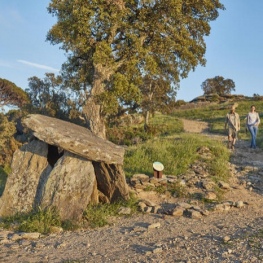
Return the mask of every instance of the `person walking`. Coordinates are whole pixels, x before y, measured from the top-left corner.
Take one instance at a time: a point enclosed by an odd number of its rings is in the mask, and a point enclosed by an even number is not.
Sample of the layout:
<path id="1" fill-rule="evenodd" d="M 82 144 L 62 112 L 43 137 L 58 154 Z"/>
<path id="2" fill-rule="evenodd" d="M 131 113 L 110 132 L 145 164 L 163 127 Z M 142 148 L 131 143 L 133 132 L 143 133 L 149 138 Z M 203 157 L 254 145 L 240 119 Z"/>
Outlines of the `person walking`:
<path id="1" fill-rule="evenodd" d="M 240 121 L 239 114 L 235 112 L 235 106 L 232 106 L 229 113 L 227 113 L 225 123 L 225 130 L 226 130 L 228 126 L 228 148 L 233 149 L 234 149 L 235 144 L 237 139 L 237 134 L 240 129 Z"/>
<path id="2" fill-rule="evenodd" d="M 248 114 L 246 118 L 246 121 L 247 127 L 251 135 L 251 141 L 250 148 L 256 149 L 256 139 L 258 131 L 258 127 L 260 123 L 260 120 L 258 112 L 256 112 L 256 107 L 253 105 L 252 105 Z"/>

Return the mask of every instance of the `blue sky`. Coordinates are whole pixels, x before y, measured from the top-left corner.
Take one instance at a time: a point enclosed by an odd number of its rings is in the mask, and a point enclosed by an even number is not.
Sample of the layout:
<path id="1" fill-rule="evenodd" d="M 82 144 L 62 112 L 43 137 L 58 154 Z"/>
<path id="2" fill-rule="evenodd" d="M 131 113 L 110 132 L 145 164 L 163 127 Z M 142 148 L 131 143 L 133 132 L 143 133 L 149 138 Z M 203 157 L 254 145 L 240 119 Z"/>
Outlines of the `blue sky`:
<path id="1" fill-rule="evenodd" d="M 263 57 L 263 21 L 261 17 L 263 6 L 263 0 L 220 0 L 225 5 L 226 10 L 221 12 L 217 20 L 211 23 L 211 33 L 206 39 L 207 48 L 206 55 L 207 63 L 205 67 L 198 67 L 194 72 L 190 72 L 188 78 L 181 81 L 180 88 L 178 92 L 177 99 L 188 101 L 203 94 L 201 87 L 202 82 L 209 78 L 220 76 L 231 79 L 235 82 L 236 88 L 235 94 L 241 94 L 252 97 L 254 93 L 262 95 Z M 56 21 L 46 10 L 49 0 L 0 0 L 0 78 L 8 79 L 23 89 L 27 88 L 29 77 L 36 76 L 43 79 L 45 72 L 51 72 L 58 73 L 61 65 L 65 60 L 64 51 L 46 41 L 46 35 L 48 31 Z"/>

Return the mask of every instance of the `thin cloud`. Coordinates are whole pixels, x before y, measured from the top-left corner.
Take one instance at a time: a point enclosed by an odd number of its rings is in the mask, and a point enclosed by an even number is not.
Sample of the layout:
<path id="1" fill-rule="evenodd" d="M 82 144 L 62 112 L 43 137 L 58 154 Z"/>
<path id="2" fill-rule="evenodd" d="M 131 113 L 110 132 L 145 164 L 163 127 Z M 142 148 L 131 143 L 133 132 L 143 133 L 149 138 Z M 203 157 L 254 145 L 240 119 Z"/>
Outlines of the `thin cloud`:
<path id="1" fill-rule="evenodd" d="M 17 26 L 25 21 L 21 15 L 18 10 L 7 7 L 3 6 L 5 7 L 1 7 L 0 16 L 0 20 L 1 28 L 3 29 L 7 29 L 16 28 Z"/>
<path id="2" fill-rule="evenodd" d="M 29 66 L 41 69 L 52 71 L 59 72 L 59 70 L 48 66 L 35 63 L 29 62 L 30 61 L 21 60 L 17 60 L 18 62 Z"/>
<path id="3" fill-rule="evenodd" d="M 13 66 L 8 62 L 1 60 L 0 61 L 0 67 L 13 68 Z"/>

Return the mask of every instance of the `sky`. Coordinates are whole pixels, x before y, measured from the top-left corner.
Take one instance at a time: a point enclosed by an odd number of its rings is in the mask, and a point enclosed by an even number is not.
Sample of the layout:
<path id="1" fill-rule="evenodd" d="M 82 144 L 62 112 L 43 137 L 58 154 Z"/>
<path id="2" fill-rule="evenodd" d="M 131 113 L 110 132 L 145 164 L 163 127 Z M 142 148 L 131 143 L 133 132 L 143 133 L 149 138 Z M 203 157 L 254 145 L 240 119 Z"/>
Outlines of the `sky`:
<path id="1" fill-rule="evenodd" d="M 246 96 L 253 96 L 253 94 L 263 95 L 262 87 L 263 67 L 263 20 L 261 16 L 263 8 L 263 0 L 221 0 L 221 3 L 225 5 L 226 10 L 222 11 L 216 21 L 211 22 L 211 31 L 209 36 L 205 37 L 206 47 L 205 57 L 207 62 L 205 67 L 198 66 L 194 71 L 189 73 L 187 78 L 181 80 L 180 84 L 180 88 L 177 93 L 177 100 L 182 100 L 189 101 L 203 94 L 201 85 L 206 79 L 221 76 L 227 79 L 232 79 L 235 84 L 235 91 L 231 94 L 242 94 Z M 46 36 L 48 31 L 56 22 L 56 18 L 52 17 L 46 10 L 50 0 L 0 0 L 0 78 L 6 79 L 14 83 L 25 90 L 28 86 L 28 78 L 35 76 L 43 78 L 47 72 L 59 73 L 62 64 L 66 59 L 64 51 L 46 41 Z"/>

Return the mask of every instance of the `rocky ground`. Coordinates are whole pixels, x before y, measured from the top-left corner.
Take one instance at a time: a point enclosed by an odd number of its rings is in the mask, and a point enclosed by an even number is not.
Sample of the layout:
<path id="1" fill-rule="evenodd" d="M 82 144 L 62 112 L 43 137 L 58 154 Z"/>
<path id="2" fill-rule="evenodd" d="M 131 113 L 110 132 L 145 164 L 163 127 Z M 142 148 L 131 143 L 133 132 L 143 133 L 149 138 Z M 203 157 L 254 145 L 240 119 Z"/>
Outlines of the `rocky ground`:
<path id="1" fill-rule="evenodd" d="M 263 214 L 262 210 L 263 204 L 263 167 L 262 150 L 249 150 L 247 141 L 238 141 L 231 160 L 232 177 L 221 204 L 221 208 L 206 213 L 204 209 L 201 217 L 175 216 L 168 213 L 147 213 L 129 217 L 113 218 L 109 226 L 93 230 L 80 230 L 73 232 L 64 232 L 39 238 L 33 235 L 20 235 L 1 230 L 0 235 L 0 262 L 59 262 L 92 262 L 96 263 L 113 262 L 145 262 L 164 263 L 175 262 L 194 263 L 231 262 L 235 263 L 263 262 Z M 141 191 L 140 195 L 152 202 L 158 203 L 163 208 L 175 202 L 174 198 L 164 199 Z M 184 121 L 185 130 L 189 132 L 207 132 L 207 123 Z M 203 203 L 194 203 L 192 208 L 203 208 Z M 224 141 L 225 137 L 215 136 Z M 176 200 L 176 202 L 183 202 L 187 200 Z"/>

